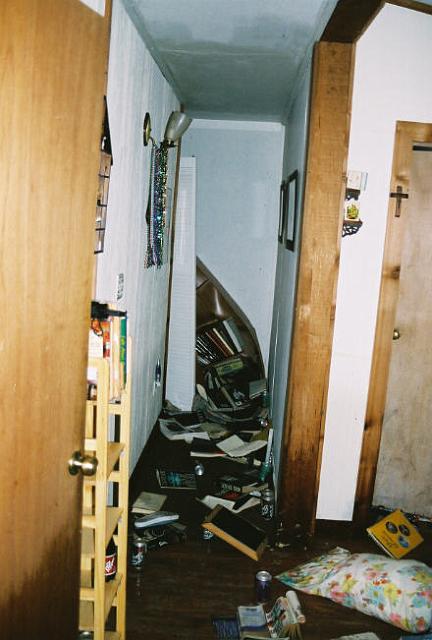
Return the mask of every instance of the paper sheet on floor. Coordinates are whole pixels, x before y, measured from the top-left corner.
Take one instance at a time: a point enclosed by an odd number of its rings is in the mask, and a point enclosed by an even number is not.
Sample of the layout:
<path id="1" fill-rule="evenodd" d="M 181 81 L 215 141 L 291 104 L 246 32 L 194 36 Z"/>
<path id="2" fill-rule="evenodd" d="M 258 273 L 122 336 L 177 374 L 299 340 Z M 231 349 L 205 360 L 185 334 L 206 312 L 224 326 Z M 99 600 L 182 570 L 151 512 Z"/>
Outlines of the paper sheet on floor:
<path id="1" fill-rule="evenodd" d="M 251 442 L 244 442 L 238 435 L 233 435 L 217 444 L 218 448 L 231 457 L 243 457 L 266 446 L 268 441 L 264 440 L 255 440 Z"/>

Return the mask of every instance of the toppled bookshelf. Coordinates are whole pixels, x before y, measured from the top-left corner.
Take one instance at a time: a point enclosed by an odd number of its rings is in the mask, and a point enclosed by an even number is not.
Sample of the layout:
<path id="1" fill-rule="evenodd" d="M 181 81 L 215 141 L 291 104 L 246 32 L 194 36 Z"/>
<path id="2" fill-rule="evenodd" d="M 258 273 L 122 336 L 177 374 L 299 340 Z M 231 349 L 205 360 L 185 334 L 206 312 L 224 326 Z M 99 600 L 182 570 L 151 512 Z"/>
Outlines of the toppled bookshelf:
<path id="1" fill-rule="evenodd" d="M 262 394 L 266 391 L 265 372 L 261 353 L 255 330 L 244 313 L 213 274 L 197 258 L 196 291 L 196 308 L 197 318 L 196 341 L 196 374 L 197 388 L 210 413 L 220 413 L 221 417 L 235 419 L 253 418 L 262 406 Z M 254 390 L 257 386 L 257 382 L 261 383 L 261 392 L 257 394 Z"/>

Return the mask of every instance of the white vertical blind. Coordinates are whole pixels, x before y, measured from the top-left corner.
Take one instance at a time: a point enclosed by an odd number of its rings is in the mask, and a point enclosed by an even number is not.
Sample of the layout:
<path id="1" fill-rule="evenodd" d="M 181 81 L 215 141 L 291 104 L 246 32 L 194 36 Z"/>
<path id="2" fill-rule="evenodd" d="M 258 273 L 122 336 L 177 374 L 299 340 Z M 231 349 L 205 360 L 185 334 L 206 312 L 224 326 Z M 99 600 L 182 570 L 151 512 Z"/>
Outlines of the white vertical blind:
<path id="1" fill-rule="evenodd" d="M 180 159 L 179 187 L 175 225 L 170 322 L 168 352 L 166 396 L 168 400 L 183 410 L 191 410 L 195 389 L 195 342 L 196 320 L 196 295 L 195 291 L 196 273 L 195 221 L 196 211 L 196 159 L 192 157 Z"/>

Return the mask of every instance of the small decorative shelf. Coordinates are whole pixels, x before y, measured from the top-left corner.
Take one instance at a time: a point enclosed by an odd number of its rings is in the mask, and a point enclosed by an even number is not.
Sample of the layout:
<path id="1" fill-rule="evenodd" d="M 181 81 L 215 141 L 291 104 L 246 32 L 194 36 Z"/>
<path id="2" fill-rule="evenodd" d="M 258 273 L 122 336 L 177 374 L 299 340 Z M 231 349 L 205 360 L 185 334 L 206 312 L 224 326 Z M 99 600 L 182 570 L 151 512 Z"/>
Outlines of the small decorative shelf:
<path id="1" fill-rule="evenodd" d="M 357 233 L 363 224 L 364 223 L 360 220 L 344 220 L 343 225 L 342 233 L 342 237 L 353 235 Z"/>

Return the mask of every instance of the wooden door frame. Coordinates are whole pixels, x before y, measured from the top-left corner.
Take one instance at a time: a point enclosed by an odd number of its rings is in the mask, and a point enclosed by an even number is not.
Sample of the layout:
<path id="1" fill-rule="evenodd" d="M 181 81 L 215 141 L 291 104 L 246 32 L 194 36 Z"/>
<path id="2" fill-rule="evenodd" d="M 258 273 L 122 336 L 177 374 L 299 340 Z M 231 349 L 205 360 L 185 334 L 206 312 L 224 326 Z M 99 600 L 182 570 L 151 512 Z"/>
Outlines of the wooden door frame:
<path id="1" fill-rule="evenodd" d="M 364 430 L 356 494 L 354 519 L 360 523 L 364 523 L 372 503 L 384 416 L 391 357 L 392 337 L 396 315 L 398 297 L 402 250 L 406 216 L 406 200 L 401 202 L 400 216 L 396 217 L 395 212 L 396 202 L 394 198 L 389 198 L 386 233 L 377 319 Z M 398 121 L 396 127 L 390 192 L 395 192 L 398 186 L 402 186 L 405 193 L 408 189 L 410 184 L 413 143 L 432 143 L 432 124 Z"/>
<path id="2" fill-rule="evenodd" d="M 345 191 L 355 50 L 355 43 L 384 4 L 381 0 L 340 0 L 319 42 L 315 45 L 312 82 L 302 229 L 299 251 L 298 281 L 293 323 L 293 332 L 281 450 L 281 464 L 279 502 L 280 517 L 287 527 L 299 522 L 308 532 L 314 529 L 320 471 L 335 312 L 335 302 L 343 218 L 343 200 Z"/>
<path id="3" fill-rule="evenodd" d="M 283 441 L 281 458 L 282 462 L 279 507 L 280 516 L 286 525 L 300 524 L 307 530 L 312 529 L 315 516 L 317 491 L 317 478 L 319 474 L 334 320 L 335 298 L 343 217 L 343 200 L 346 178 L 354 52 L 354 44 L 321 42 L 315 48 L 303 216 L 294 322 Z"/>

